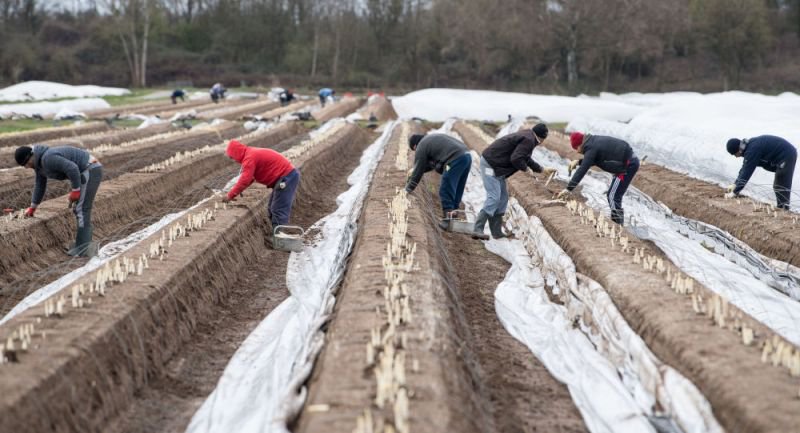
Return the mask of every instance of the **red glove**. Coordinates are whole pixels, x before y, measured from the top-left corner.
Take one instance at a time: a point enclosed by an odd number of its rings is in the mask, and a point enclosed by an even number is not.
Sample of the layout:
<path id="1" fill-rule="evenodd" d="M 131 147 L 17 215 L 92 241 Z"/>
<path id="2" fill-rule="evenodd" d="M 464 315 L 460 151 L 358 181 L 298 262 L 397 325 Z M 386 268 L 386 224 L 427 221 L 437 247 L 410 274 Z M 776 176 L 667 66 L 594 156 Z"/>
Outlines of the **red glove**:
<path id="1" fill-rule="evenodd" d="M 24 215 L 27 217 L 33 217 L 36 210 L 37 209 L 33 207 L 29 207 L 25 210 Z"/>
<path id="2" fill-rule="evenodd" d="M 74 189 L 76 190 L 72 190 L 69 194 L 69 201 L 71 202 L 75 202 L 79 200 L 81 192 L 80 189 Z"/>

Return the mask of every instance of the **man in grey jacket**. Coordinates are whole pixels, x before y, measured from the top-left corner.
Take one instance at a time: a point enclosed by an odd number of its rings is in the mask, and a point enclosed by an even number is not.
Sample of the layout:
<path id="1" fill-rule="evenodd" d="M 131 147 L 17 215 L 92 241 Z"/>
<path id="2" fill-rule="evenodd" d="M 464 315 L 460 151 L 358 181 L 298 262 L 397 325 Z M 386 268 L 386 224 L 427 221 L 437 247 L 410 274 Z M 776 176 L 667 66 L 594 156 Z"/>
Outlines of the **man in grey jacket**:
<path id="1" fill-rule="evenodd" d="M 447 226 L 447 219 L 451 218 L 451 212 L 459 209 L 471 165 L 471 157 L 464 143 L 446 134 L 434 133 L 429 135 L 414 134 L 409 137 L 409 146 L 415 153 L 415 162 L 413 171 L 407 182 L 405 189 L 408 193 L 413 192 L 425 172 L 434 170 L 442 175 L 439 191 L 444 220 L 439 223 L 444 230 Z"/>
<path id="2" fill-rule="evenodd" d="M 68 146 L 50 147 L 43 145 L 35 145 L 34 147 L 22 146 L 16 149 L 15 156 L 16 162 L 21 166 L 33 169 L 35 173 L 35 184 L 32 196 L 31 206 L 25 212 L 26 217 L 33 217 L 36 209 L 43 199 L 46 191 L 48 179 L 63 180 L 68 179 L 71 185 L 71 190 L 68 199 L 77 220 L 77 231 L 75 244 L 67 251 L 68 255 L 87 257 L 94 255 L 97 249 L 92 246 L 92 235 L 91 214 L 93 201 L 102 179 L 102 165 L 84 149 Z"/>

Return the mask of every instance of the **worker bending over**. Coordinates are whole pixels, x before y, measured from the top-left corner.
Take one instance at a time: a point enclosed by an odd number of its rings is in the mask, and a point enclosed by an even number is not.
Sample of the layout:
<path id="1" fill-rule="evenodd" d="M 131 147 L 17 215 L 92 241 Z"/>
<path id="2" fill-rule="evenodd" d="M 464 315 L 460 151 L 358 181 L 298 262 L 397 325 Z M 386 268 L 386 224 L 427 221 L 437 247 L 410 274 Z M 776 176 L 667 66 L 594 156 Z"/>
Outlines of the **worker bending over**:
<path id="1" fill-rule="evenodd" d="M 25 217 L 33 217 L 38 206 L 43 199 L 46 191 L 48 179 L 63 180 L 68 179 L 71 185 L 71 190 L 68 196 L 69 202 L 77 221 L 77 230 L 75 243 L 68 249 L 67 254 L 73 256 L 90 257 L 96 254 L 96 248 L 92 244 L 92 231 L 91 216 L 94 199 L 102 179 L 102 165 L 91 155 L 86 150 L 70 146 L 49 147 L 45 145 L 36 145 L 32 148 L 28 146 L 18 147 L 15 152 L 16 162 L 21 166 L 33 169 L 35 173 L 35 184 L 32 195 L 31 206 L 25 210 Z"/>
<path id="2" fill-rule="evenodd" d="M 472 160 L 465 144 L 459 140 L 446 134 L 434 133 L 429 135 L 414 134 L 409 137 L 409 146 L 415 153 L 415 161 L 413 171 L 404 189 L 409 193 L 413 192 L 425 173 L 433 170 L 442 175 L 440 184 L 439 193 L 444 219 L 452 218 L 451 212 L 460 208 L 461 201 L 471 165 Z M 439 223 L 443 230 L 447 228 L 448 222 L 444 220 Z"/>
<path id="3" fill-rule="evenodd" d="M 793 175 L 797 158 L 796 148 L 786 140 L 780 137 L 769 135 L 763 135 L 757 137 L 746 139 L 731 138 L 726 145 L 728 153 L 737 157 L 743 157 L 744 161 L 734 185 L 730 186 L 726 197 L 730 198 L 739 195 L 758 166 L 768 171 L 775 173 L 773 188 L 777 199 L 777 207 L 783 209 L 789 209 Z"/>
<path id="4" fill-rule="evenodd" d="M 239 141 L 231 140 L 228 145 L 226 152 L 227 156 L 241 165 L 241 169 L 238 181 L 222 201 L 227 202 L 233 200 L 255 181 L 273 190 L 268 203 L 267 209 L 274 233 L 275 227 L 288 224 L 296 191 L 300 181 L 300 174 L 288 159 L 279 153 L 271 149 L 249 147 Z"/>

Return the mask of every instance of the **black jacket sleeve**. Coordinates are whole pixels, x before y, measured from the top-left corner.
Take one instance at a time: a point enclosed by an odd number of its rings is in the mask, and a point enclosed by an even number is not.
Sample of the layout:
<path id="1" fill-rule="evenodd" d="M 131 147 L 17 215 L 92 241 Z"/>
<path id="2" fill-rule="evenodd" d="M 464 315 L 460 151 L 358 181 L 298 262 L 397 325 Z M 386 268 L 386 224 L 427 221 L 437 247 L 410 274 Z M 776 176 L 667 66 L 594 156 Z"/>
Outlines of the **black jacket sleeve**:
<path id="1" fill-rule="evenodd" d="M 426 170 L 428 158 L 428 146 L 424 146 L 420 145 L 415 153 L 415 162 L 413 171 L 406 184 L 405 191 L 409 193 L 413 192 L 422 178 Z"/>
<path id="2" fill-rule="evenodd" d="M 761 157 L 761 152 L 754 151 L 745 155 L 743 165 L 736 179 L 734 193 L 738 195 L 748 182 L 757 167 Z"/>
<path id="3" fill-rule="evenodd" d="M 577 169 L 573 175 L 566 189 L 570 191 L 574 190 L 588 171 L 595 163 L 597 156 L 597 151 L 593 149 L 589 149 L 584 156 L 579 167 Z"/>
<path id="4" fill-rule="evenodd" d="M 531 168 L 538 167 L 540 173 L 541 169 L 535 162 L 533 162 L 530 156 L 532 153 L 534 147 L 532 142 L 522 137 L 516 146 L 510 157 L 511 164 L 519 171 L 526 171 L 529 166 L 531 166 Z"/>

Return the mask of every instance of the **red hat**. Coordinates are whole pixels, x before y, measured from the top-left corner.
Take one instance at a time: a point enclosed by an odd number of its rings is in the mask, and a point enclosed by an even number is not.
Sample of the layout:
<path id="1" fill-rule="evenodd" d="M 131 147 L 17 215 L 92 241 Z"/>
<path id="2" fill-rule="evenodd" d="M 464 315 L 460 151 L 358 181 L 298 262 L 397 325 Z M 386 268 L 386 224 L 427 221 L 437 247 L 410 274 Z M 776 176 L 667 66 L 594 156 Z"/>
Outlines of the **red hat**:
<path id="1" fill-rule="evenodd" d="M 570 142 L 573 149 L 576 150 L 580 147 L 583 142 L 584 136 L 585 135 L 579 132 L 573 132 L 570 136 Z"/>

